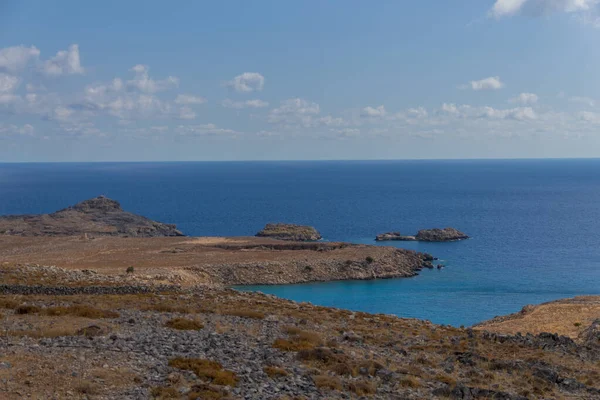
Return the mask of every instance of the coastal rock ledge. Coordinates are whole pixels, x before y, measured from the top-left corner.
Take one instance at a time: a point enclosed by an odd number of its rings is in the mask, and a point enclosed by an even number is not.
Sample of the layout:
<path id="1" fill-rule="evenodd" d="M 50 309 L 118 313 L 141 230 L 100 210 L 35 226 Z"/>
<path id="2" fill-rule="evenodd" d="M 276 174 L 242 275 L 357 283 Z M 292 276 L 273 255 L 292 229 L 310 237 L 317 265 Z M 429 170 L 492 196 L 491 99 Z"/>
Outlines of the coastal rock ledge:
<path id="1" fill-rule="evenodd" d="M 449 227 L 442 229 L 428 229 L 420 230 L 416 235 L 412 236 L 403 235 L 399 232 L 390 232 L 381 234 L 376 236 L 376 241 L 414 241 L 437 242 L 447 242 L 467 239 L 470 237 L 462 232 L 454 228 Z"/>
<path id="2" fill-rule="evenodd" d="M 322 237 L 318 231 L 313 227 L 300 225 L 280 223 L 268 223 L 261 231 L 256 234 L 257 237 L 266 237 L 280 240 L 299 241 L 316 241 L 322 239 Z"/>

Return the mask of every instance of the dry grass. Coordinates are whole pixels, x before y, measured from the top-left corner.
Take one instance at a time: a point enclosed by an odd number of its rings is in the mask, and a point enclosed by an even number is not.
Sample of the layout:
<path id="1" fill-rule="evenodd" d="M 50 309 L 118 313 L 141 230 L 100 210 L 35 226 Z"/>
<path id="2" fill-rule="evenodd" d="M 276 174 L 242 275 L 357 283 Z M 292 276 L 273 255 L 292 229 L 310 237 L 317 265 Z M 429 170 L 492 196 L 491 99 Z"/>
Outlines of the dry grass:
<path id="1" fill-rule="evenodd" d="M 201 330 L 204 326 L 200 321 L 183 318 L 175 318 L 165 322 L 165 326 L 172 329 L 183 330 Z"/>
<path id="2" fill-rule="evenodd" d="M 172 387 L 155 387 L 151 389 L 151 395 L 153 399 L 161 400 L 174 399 L 180 399 L 181 397 L 180 393 L 176 389 Z"/>
<path id="3" fill-rule="evenodd" d="M 75 388 L 76 392 L 83 395 L 95 395 L 99 393 L 100 389 L 100 387 L 95 383 L 90 381 L 84 380 L 80 382 L 75 386 Z"/>
<path id="4" fill-rule="evenodd" d="M 44 328 L 32 330 L 20 330 L 10 331 L 9 334 L 10 336 L 19 337 L 44 338 L 52 338 L 70 336 L 75 336 L 77 332 L 73 329 L 65 328 L 56 327 L 58 328 Z"/>
<path id="5" fill-rule="evenodd" d="M 20 303 L 17 301 L 12 299 L 4 298 L 0 298 L 0 308 L 9 309 L 14 309 L 18 307 Z"/>
<path id="6" fill-rule="evenodd" d="M 237 384 L 238 378 L 234 372 L 223 369 L 219 362 L 203 359 L 177 357 L 169 361 L 169 366 L 180 369 L 187 370 L 194 372 L 199 378 L 208 380 L 215 385 L 223 385 L 234 386 Z"/>
<path id="7" fill-rule="evenodd" d="M 190 307 L 174 305 L 166 303 L 160 303 L 156 304 L 149 304 L 141 306 L 140 309 L 142 311 L 152 311 L 164 313 L 174 313 L 189 314 L 194 313 L 194 310 Z"/>
<path id="8" fill-rule="evenodd" d="M 62 307 L 51 307 L 44 309 L 41 311 L 44 315 L 53 316 L 74 316 L 93 319 L 110 318 L 117 318 L 120 316 L 119 313 L 113 311 L 105 310 L 100 309 L 84 305 L 72 305 L 74 306 Z"/>
<path id="9" fill-rule="evenodd" d="M 15 308 L 15 314 L 20 315 L 32 314 L 36 314 L 39 313 L 40 309 L 39 307 L 30 305 L 20 305 Z"/>
<path id="10" fill-rule="evenodd" d="M 261 320 L 265 318 L 265 314 L 261 312 L 253 310 L 241 309 L 232 309 L 228 310 L 220 310 L 219 312 L 220 314 L 245 318 L 257 319 Z"/>
<path id="11" fill-rule="evenodd" d="M 414 377 L 409 376 L 407 377 L 401 378 L 398 382 L 401 387 L 412 388 L 416 388 L 421 387 L 421 383 Z"/>
<path id="12" fill-rule="evenodd" d="M 323 344 L 323 339 L 318 333 L 306 331 L 293 327 L 288 326 L 283 328 L 284 332 L 288 333 L 290 337 L 289 339 L 280 338 L 275 340 L 272 347 L 285 351 L 296 351 L 314 349 L 314 348 Z"/>
<path id="13" fill-rule="evenodd" d="M 363 380 L 358 380 L 360 381 L 349 382 L 347 385 L 348 390 L 360 396 L 368 395 L 372 394 L 376 394 L 377 390 L 377 386 L 374 382 L 370 382 Z"/>
<path id="14" fill-rule="evenodd" d="M 266 374 L 271 378 L 281 377 L 288 376 L 288 372 L 284 369 L 278 367 L 272 366 L 268 366 L 263 369 Z"/>
<path id="15" fill-rule="evenodd" d="M 342 390 L 343 387 L 340 379 L 336 377 L 322 374 L 317 376 L 313 377 L 314 382 L 317 387 L 321 389 Z"/>

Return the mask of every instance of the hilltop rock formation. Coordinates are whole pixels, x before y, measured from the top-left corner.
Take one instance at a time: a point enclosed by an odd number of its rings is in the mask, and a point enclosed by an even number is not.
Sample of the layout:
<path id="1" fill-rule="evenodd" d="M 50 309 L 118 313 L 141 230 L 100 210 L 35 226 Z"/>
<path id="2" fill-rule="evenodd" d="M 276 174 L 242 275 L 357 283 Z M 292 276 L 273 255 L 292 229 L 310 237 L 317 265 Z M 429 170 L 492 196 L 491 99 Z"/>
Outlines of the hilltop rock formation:
<path id="1" fill-rule="evenodd" d="M 156 237 L 169 236 L 183 236 L 183 233 L 176 229 L 176 225 L 160 223 L 138 215 L 124 211 L 118 202 L 103 196 L 83 201 L 73 206 L 50 214 L 28 215 L 18 215 L 0 216 L 0 235 L 33 236 L 74 236 L 81 235 L 88 236 Z"/>
<path id="2" fill-rule="evenodd" d="M 390 232 L 382 234 L 376 236 L 376 241 L 415 241 L 438 242 L 445 242 L 462 240 L 470 238 L 469 236 L 462 232 L 454 228 L 437 229 L 439 228 L 420 230 L 415 236 L 407 235 L 401 235 L 400 232 Z"/>
<path id="3" fill-rule="evenodd" d="M 300 225 L 280 223 L 269 223 L 261 231 L 256 234 L 257 237 L 266 237 L 280 240 L 299 241 L 316 241 L 322 239 L 322 237 L 318 231 L 313 227 Z"/>

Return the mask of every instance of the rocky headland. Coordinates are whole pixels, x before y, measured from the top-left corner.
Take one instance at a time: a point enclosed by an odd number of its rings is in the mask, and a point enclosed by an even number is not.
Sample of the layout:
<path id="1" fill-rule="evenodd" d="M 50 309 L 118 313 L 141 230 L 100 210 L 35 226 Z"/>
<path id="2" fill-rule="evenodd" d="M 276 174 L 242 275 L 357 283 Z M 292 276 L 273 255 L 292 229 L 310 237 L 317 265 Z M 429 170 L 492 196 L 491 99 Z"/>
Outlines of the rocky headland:
<path id="1" fill-rule="evenodd" d="M 277 223 L 269 223 L 260 231 L 255 235 L 258 237 L 266 237 L 279 240 L 298 241 L 317 241 L 323 238 L 321 235 L 314 227 L 293 224 Z"/>
<path id="2" fill-rule="evenodd" d="M 439 229 L 438 228 L 421 230 L 415 235 L 403 235 L 399 232 L 390 232 L 381 234 L 376 236 L 376 241 L 414 241 L 437 242 L 447 242 L 467 239 L 470 237 L 457 229 L 448 227 L 449 228 Z"/>
<path id="3" fill-rule="evenodd" d="M 16 215 L 0 216 L 0 235 L 31 236 L 66 236 L 87 235 L 91 237 L 102 236 L 141 237 L 183 236 L 183 233 L 176 229 L 176 225 L 161 223 L 123 210 L 118 202 L 103 196 L 99 196 L 79 203 L 67 208 L 50 214 L 28 215 Z"/>

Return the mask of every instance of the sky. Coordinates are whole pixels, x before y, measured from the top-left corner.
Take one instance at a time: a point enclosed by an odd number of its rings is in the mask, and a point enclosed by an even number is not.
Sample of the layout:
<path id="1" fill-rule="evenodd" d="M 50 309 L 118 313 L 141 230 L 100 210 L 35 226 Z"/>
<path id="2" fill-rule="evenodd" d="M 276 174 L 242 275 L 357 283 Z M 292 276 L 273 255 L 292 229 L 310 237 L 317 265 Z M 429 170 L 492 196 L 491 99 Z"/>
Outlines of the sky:
<path id="1" fill-rule="evenodd" d="M 63 1 L 1 0 L 0 5 L 0 162 L 246 160 L 518 158 L 600 157 L 600 0 L 482 0 L 358 1 L 352 0 L 258 1 Z"/>

